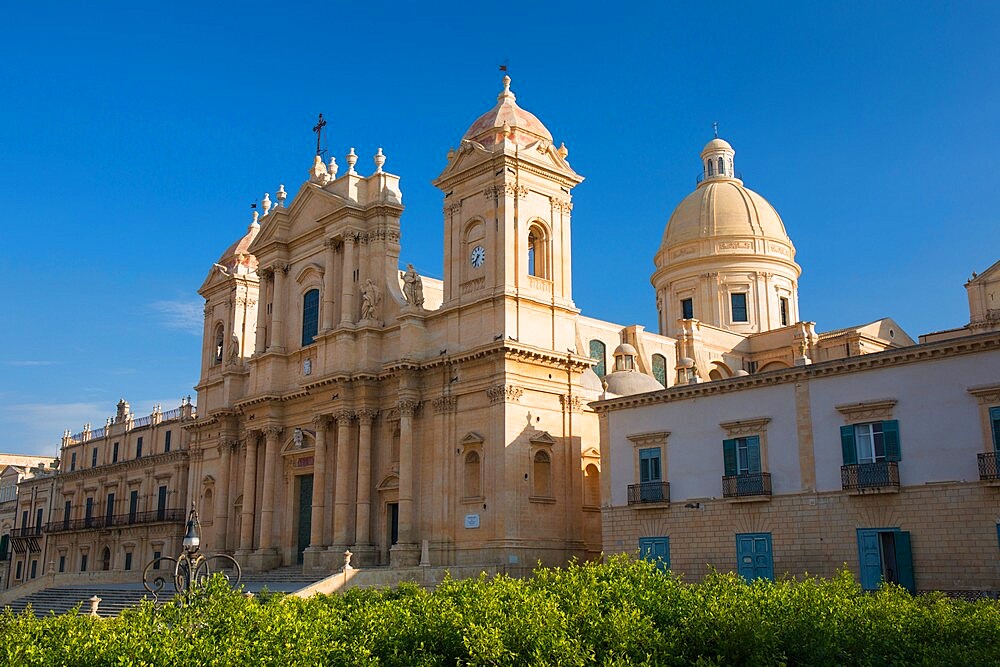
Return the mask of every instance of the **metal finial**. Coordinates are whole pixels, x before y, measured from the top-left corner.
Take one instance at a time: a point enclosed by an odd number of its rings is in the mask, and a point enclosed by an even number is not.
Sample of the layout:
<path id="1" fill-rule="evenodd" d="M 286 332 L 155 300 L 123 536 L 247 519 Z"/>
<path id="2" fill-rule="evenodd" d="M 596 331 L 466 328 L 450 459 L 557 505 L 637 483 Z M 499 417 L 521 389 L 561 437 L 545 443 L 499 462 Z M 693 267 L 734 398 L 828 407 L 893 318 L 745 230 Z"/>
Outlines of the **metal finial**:
<path id="1" fill-rule="evenodd" d="M 321 155 L 322 151 L 321 146 L 321 137 L 323 128 L 327 125 L 327 121 L 323 120 L 323 115 L 321 112 L 318 117 L 318 122 L 314 127 L 312 131 L 317 134 L 317 140 L 316 155 Z"/>

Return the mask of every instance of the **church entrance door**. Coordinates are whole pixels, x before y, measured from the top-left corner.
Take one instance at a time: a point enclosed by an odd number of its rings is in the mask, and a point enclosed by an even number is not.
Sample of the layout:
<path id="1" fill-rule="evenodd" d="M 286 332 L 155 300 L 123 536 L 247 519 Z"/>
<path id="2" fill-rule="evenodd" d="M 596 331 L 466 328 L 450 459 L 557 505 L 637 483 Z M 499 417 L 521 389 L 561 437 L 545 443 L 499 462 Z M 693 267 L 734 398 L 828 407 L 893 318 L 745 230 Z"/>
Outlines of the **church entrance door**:
<path id="1" fill-rule="evenodd" d="M 396 544 L 398 540 L 398 522 L 399 508 L 398 503 L 389 503 L 387 506 L 388 530 L 389 544 L 392 545 Z"/>
<path id="2" fill-rule="evenodd" d="M 297 564 L 303 564 L 303 553 L 310 543 L 311 535 L 312 502 L 313 488 L 313 475 L 301 475 L 296 477 L 299 482 L 298 505 L 297 558 Z"/>

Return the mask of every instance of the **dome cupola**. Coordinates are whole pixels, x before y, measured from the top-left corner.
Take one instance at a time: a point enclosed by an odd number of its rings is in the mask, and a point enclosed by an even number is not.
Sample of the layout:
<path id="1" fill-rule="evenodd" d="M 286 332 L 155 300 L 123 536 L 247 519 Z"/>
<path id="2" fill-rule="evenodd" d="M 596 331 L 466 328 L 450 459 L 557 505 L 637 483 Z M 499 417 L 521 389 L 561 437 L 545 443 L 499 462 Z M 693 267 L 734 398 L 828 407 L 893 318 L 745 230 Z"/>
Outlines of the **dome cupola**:
<path id="1" fill-rule="evenodd" d="M 510 89 L 511 78 L 505 75 L 503 79 L 503 88 L 497 98 L 497 104 L 473 123 L 466 132 L 462 139 L 477 142 L 488 148 L 498 143 L 503 136 L 521 146 L 527 146 L 539 141 L 553 142 L 552 135 L 539 119 L 531 113 L 520 108 L 516 103 L 516 97 Z"/>
<path id="2" fill-rule="evenodd" d="M 651 280 L 657 294 L 660 334 L 676 337 L 682 332 L 681 320 L 695 319 L 706 324 L 746 335 L 790 326 L 798 320 L 797 283 L 801 270 L 794 260 L 795 249 L 776 210 L 762 196 L 745 186 L 734 166 L 735 151 L 727 141 L 717 136 L 706 144 L 700 155 L 702 168 L 695 190 L 681 201 L 670 216 L 655 261 L 656 268 Z"/>

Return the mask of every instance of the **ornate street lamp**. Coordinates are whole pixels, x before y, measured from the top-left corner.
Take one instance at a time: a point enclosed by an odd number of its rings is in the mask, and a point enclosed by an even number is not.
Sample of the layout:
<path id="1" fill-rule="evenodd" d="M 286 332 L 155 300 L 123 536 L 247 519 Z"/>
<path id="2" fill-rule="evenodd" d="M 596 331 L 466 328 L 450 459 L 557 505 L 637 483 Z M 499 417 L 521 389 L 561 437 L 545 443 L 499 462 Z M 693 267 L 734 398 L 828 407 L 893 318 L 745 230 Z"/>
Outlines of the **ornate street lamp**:
<path id="1" fill-rule="evenodd" d="M 151 570 L 160 570 L 160 565 L 165 562 L 174 563 L 173 584 L 175 594 L 181 594 L 185 602 L 196 589 L 203 587 L 212 574 L 212 561 L 220 561 L 214 566 L 219 571 L 230 568 L 235 571 L 235 581 L 231 580 L 229 575 L 223 570 L 222 574 L 233 587 L 238 587 L 242 577 L 242 571 L 238 562 L 232 557 L 226 554 L 214 554 L 206 556 L 200 552 L 200 522 L 193 501 L 192 508 L 189 514 L 186 526 L 186 533 L 182 541 L 182 550 L 178 558 L 162 557 L 151 560 L 145 567 L 143 573 L 143 584 L 147 591 L 153 595 L 154 601 L 158 601 L 158 596 L 167 583 L 165 577 L 158 572 L 150 578 Z"/>

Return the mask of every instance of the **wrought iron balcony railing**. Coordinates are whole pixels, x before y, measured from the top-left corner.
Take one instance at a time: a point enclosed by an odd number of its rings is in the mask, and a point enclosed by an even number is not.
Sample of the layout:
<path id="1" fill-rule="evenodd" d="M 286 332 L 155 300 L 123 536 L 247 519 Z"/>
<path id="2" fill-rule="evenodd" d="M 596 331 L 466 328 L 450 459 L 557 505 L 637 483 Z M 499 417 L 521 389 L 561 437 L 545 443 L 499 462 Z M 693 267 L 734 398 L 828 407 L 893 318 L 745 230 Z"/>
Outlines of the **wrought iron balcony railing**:
<path id="1" fill-rule="evenodd" d="M 13 534 L 20 537 L 33 537 L 40 536 L 43 531 L 42 526 L 37 525 L 35 526 L 24 526 L 16 529 Z"/>
<path id="2" fill-rule="evenodd" d="M 67 519 L 48 523 L 47 532 L 54 533 L 73 531 L 101 529 L 115 527 L 163 522 L 176 523 L 183 523 L 186 518 L 185 509 L 167 509 L 112 515 L 93 516 L 89 518 Z"/>
<path id="3" fill-rule="evenodd" d="M 746 473 L 723 477 L 723 496 L 729 498 L 771 496 L 772 490 L 770 473 L 761 472 L 757 473 Z"/>
<path id="4" fill-rule="evenodd" d="M 980 480 L 1000 480 L 1000 469 L 998 469 L 997 452 L 978 453 L 978 464 Z"/>
<path id="5" fill-rule="evenodd" d="M 860 490 L 890 488 L 897 488 L 900 486 L 897 461 L 880 461 L 879 462 L 855 464 L 842 466 L 842 489 L 847 490 Z"/>
<path id="6" fill-rule="evenodd" d="M 656 481 L 628 485 L 628 505 L 646 503 L 664 503 L 670 501 L 669 484 L 668 482 Z"/>

